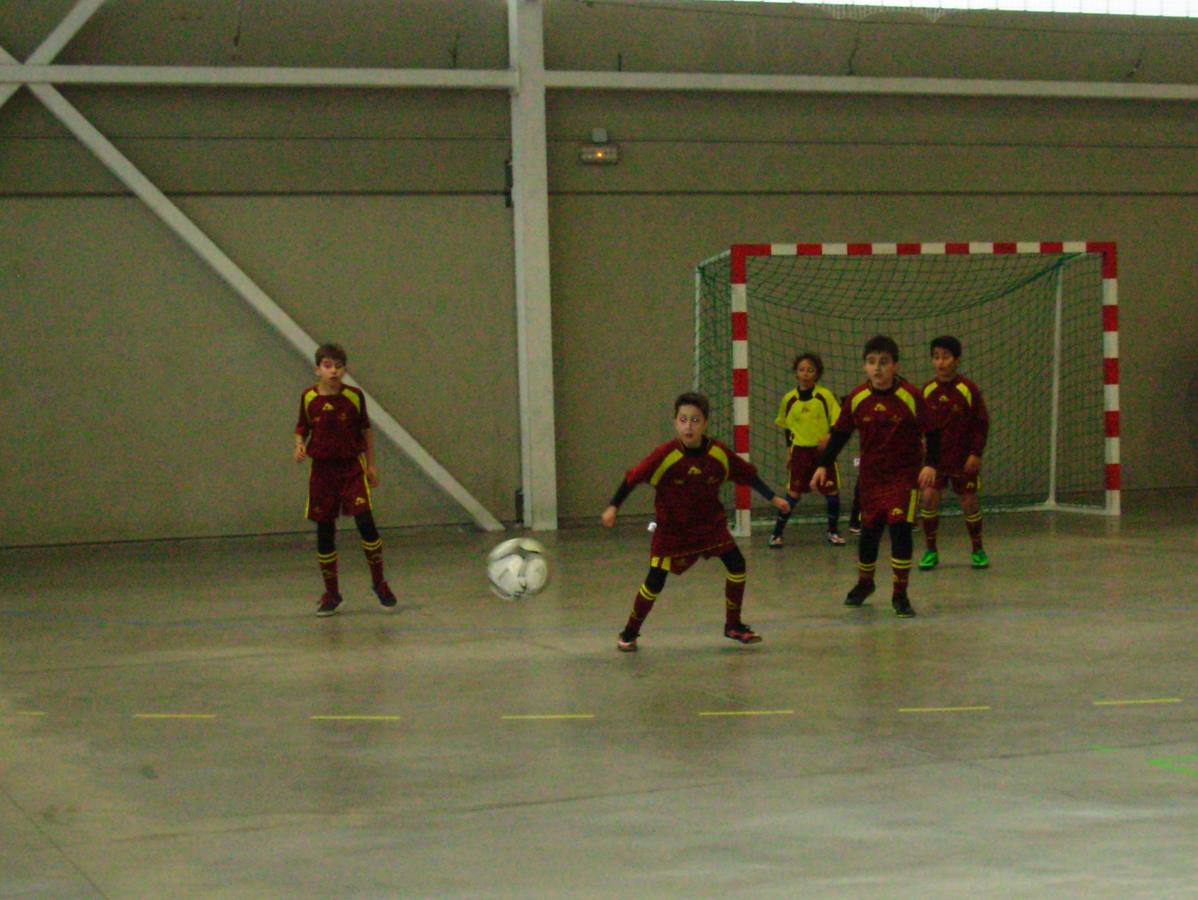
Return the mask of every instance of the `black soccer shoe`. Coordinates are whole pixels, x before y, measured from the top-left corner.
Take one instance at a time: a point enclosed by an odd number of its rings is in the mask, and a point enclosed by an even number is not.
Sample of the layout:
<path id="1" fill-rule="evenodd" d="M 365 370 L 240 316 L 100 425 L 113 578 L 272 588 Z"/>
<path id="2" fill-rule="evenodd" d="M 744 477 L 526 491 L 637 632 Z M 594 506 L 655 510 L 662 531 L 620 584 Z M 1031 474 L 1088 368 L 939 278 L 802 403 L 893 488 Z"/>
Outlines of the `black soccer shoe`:
<path id="1" fill-rule="evenodd" d="M 875 590 L 875 586 L 872 582 L 868 583 L 858 582 L 848 593 L 844 602 L 844 606 L 855 607 L 859 607 L 863 605 L 865 601 Z"/>
<path id="2" fill-rule="evenodd" d="M 752 630 L 750 626 L 742 622 L 734 625 L 725 625 L 724 632 L 725 637 L 743 644 L 752 644 L 762 642 L 762 637 Z"/>
<path id="3" fill-rule="evenodd" d="M 916 613 L 912 606 L 906 592 L 895 593 L 892 599 L 892 606 L 897 617 L 908 618 L 914 617 Z"/>

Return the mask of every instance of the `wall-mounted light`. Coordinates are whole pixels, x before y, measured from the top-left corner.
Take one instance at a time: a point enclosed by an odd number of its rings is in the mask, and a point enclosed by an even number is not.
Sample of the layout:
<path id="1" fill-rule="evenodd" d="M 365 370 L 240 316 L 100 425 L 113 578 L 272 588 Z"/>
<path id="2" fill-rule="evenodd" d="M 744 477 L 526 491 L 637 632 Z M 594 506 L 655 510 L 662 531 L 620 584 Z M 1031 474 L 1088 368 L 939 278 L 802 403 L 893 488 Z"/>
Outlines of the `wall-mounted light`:
<path id="1" fill-rule="evenodd" d="M 596 165 L 615 164 L 619 162 L 619 146 L 610 141 L 606 129 L 599 128 L 591 130 L 591 143 L 582 145 L 579 149 L 579 161 L 584 164 Z"/>

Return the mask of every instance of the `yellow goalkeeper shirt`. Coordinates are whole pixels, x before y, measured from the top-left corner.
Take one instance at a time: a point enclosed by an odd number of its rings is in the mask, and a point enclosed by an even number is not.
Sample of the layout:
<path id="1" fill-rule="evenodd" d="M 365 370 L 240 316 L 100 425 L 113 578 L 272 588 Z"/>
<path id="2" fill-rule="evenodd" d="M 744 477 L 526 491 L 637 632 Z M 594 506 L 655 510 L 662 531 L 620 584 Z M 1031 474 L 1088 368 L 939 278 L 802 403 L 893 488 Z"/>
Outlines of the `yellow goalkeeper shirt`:
<path id="1" fill-rule="evenodd" d="M 796 387 L 782 397 L 775 423 L 789 432 L 792 446 L 815 447 L 829 432 L 840 413 L 840 405 L 835 395 L 827 388 L 817 384 L 809 391 L 801 391 Z"/>

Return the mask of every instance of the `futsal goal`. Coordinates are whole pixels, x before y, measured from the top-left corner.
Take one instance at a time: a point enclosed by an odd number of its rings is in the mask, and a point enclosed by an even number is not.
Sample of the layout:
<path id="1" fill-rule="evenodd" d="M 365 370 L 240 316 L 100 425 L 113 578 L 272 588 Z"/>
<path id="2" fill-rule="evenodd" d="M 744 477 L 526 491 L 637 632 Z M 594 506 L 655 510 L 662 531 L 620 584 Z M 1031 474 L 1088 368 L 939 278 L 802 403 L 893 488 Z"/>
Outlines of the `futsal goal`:
<path id="1" fill-rule="evenodd" d="M 899 373 L 919 388 L 931 378 L 930 339 L 950 333 L 963 343 L 960 372 L 979 384 L 992 419 L 982 473 L 983 509 L 1021 508 L 1058 509 L 1120 514 L 1117 280 L 1115 244 L 1088 242 L 972 243 L 840 243 L 740 244 L 699 264 L 696 271 L 694 385 L 712 400 L 711 433 L 731 437 L 736 453 L 754 462 L 766 482 L 781 488 L 786 479 L 784 432 L 773 423 L 782 395 L 796 386 L 790 361 L 802 351 L 818 352 L 826 366 L 821 382 L 841 398 L 863 380 L 862 347 L 876 333 L 892 336 L 900 348 Z M 728 489 L 738 534 L 751 529 L 751 492 L 740 486 Z M 839 458 L 845 509 L 856 481 L 854 439 Z"/>

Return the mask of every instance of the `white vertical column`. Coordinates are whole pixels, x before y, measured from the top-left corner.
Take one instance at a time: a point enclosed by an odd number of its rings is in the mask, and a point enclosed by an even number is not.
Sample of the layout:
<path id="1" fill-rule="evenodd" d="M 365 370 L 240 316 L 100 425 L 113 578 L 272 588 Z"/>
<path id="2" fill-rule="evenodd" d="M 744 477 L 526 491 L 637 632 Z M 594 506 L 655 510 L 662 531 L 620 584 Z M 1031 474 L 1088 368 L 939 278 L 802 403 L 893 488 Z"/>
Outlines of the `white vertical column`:
<path id="1" fill-rule="evenodd" d="M 544 51 L 543 42 L 543 8 L 541 0 L 508 0 L 510 66 L 517 71 L 517 84 L 511 98 L 513 206 L 522 475 L 525 525 L 537 530 L 555 530 L 558 525 L 557 507 L 549 243 Z"/>

